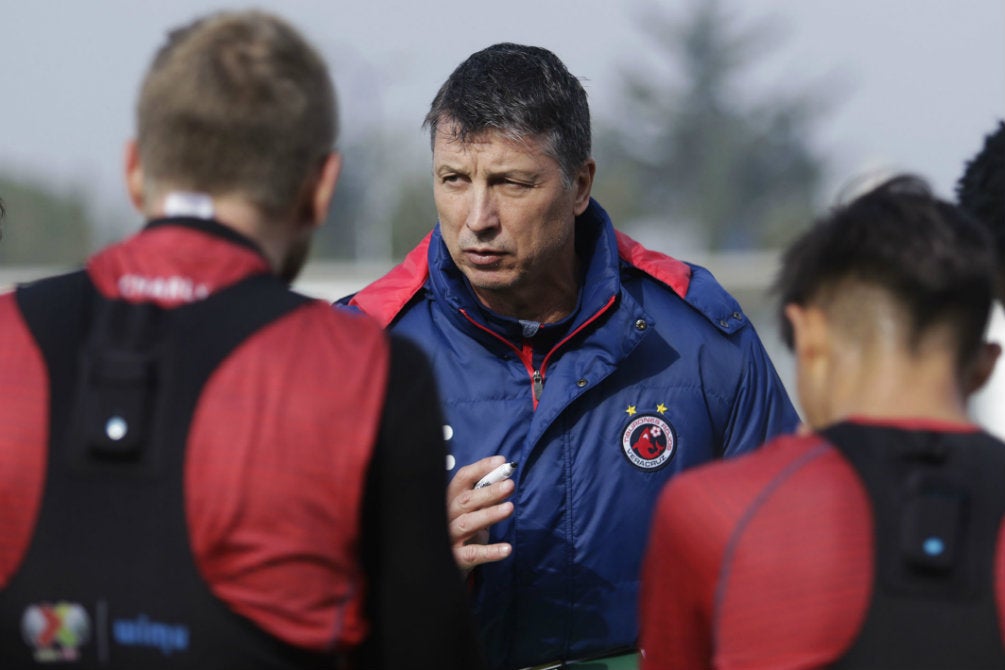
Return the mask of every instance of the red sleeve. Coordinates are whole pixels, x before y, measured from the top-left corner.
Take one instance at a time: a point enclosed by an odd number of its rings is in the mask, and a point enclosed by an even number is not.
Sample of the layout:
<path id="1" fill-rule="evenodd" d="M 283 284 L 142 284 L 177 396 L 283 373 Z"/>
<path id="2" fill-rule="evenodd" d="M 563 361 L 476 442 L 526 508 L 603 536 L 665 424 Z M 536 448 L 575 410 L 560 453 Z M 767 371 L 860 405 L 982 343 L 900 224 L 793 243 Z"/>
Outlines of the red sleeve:
<path id="1" fill-rule="evenodd" d="M 873 536 L 868 497 L 850 465 L 817 437 L 786 436 L 747 455 L 695 468 L 675 478 L 662 493 L 653 521 L 650 543 L 643 565 L 640 614 L 642 670 L 670 670 L 716 667 L 772 668 L 787 667 L 822 667 L 836 659 L 852 640 L 865 615 L 871 587 Z"/>
<path id="2" fill-rule="evenodd" d="M 701 491 L 692 489 L 690 477 L 679 477 L 664 489 L 655 514 L 649 544 L 643 564 L 640 622 L 640 646 L 642 650 L 642 670 L 710 667 L 712 655 L 711 621 L 715 583 L 724 547 L 723 539 L 704 526 L 702 514 L 690 508 L 700 503 Z"/>
<path id="3" fill-rule="evenodd" d="M 17 307 L 13 292 L 0 296 L 0 399 L 0 482 L 0 589 L 8 581 L 20 565 L 32 537 L 34 524 L 40 507 L 46 465 L 48 432 L 48 383 L 45 362 Z"/>
<path id="4" fill-rule="evenodd" d="M 232 353 L 209 378 L 193 418 L 186 461 L 186 506 L 192 549 L 202 574 L 216 596 L 269 633 L 293 645 L 314 650 L 351 647 L 367 636 L 367 623 L 362 613 L 364 579 L 357 557 L 364 482 L 377 434 L 387 375 L 387 343 L 377 325 L 362 317 L 334 311 L 318 300 L 259 330 Z"/>

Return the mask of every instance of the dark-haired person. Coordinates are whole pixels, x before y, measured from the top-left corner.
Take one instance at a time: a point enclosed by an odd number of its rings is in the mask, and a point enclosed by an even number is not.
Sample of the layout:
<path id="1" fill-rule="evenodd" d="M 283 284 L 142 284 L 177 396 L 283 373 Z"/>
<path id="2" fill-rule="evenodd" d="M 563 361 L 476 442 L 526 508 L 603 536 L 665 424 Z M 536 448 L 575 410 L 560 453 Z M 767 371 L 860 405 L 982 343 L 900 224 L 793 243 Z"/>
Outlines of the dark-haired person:
<path id="1" fill-rule="evenodd" d="M 641 610 L 642 667 L 646 670 L 713 668 L 777 669 L 782 668 L 1005 668 L 1005 486 L 1005 445 L 973 424 L 966 415 L 966 397 L 989 373 L 999 349 L 981 341 L 994 289 L 995 260 L 988 232 L 959 209 L 930 195 L 923 181 L 900 176 L 834 211 L 787 249 L 778 281 L 784 332 L 796 355 L 799 399 L 811 433 L 780 438 L 743 458 L 696 469 L 673 480 L 660 499 L 644 564 Z"/>
<path id="2" fill-rule="evenodd" d="M 998 304 L 994 309 L 989 327 L 989 337 L 1000 342 L 1005 340 L 1005 313 L 1002 308 L 1005 303 L 1005 121 L 999 121 L 996 129 L 985 138 L 982 148 L 967 164 L 963 173 L 956 186 L 956 194 L 959 205 L 987 227 L 991 233 L 999 259 Z M 1005 440 L 1005 366 L 999 366 L 987 384 L 971 398 L 971 409 L 975 418 L 991 432 Z"/>
<path id="3" fill-rule="evenodd" d="M 432 360 L 443 397 L 452 478 L 448 504 L 457 561 L 472 574 L 476 615 L 492 668 L 516 668 L 633 649 L 637 635 L 638 571 L 652 508 L 661 488 L 675 474 L 693 465 L 742 452 L 795 425 L 797 417 L 755 332 L 738 305 L 705 270 L 646 249 L 616 230 L 606 212 L 590 196 L 594 176 L 588 103 L 582 86 L 553 53 L 536 47 L 500 43 L 472 55 L 453 72 L 436 95 L 425 121 L 431 133 L 433 191 L 440 222 L 401 265 L 354 296 L 350 304 L 421 345 Z M 513 477 L 473 491 L 472 486 L 490 470 L 512 460 L 518 462 Z"/>
<path id="4" fill-rule="evenodd" d="M 451 552 L 446 520 L 442 428 L 432 374 L 417 348 L 389 338 L 376 324 L 291 292 L 286 285 L 303 263 L 312 233 L 325 218 L 339 171 L 334 90 L 324 60 L 292 26 L 269 14 L 241 12 L 215 14 L 171 32 L 144 77 L 138 105 L 138 137 L 127 149 L 127 184 L 132 201 L 150 221 L 141 232 L 92 256 L 85 270 L 23 286 L 0 298 L 0 665 L 5 670 L 58 666 L 98 668 L 326 668 L 464 670 L 481 667 L 462 581 Z"/>

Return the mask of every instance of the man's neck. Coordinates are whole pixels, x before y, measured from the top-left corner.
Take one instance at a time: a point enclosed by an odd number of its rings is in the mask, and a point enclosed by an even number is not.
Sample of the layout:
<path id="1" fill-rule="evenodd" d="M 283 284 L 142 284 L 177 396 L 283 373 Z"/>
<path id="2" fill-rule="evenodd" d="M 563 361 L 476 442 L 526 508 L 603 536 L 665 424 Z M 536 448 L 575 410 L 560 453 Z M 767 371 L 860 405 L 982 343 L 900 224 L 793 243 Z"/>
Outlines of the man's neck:
<path id="1" fill-rule="evenodd" d="M 148 208 L 145 214 L 150 218 L 157 218 L 167 216 L 192 216 L 197 218 L 212 219 L 223 225 L 235 230 L 256 243 L 269 262 L 270 267 L 277 272 L 281 267 L 290 245 L 289 232 L 285 226 L 265 219 L 258 208 L 241 198 L 221 196 L 211 197 L 203 193 L 171 191 Z"/>
<path id="2" fill-rule="evenodd" d="M 471 289 L 482 306 L 499 315 L 515 319 L 546 324 L 558 322 L 573 313 L 577 308 L 582 280 L 582 260 L 571 249 L 568 256 L 543 268 L 532 281 L 525 281 L 518 286 L 495 291 L 471 285 Z"/>
<path id="3" fill-rule="evenodd" d="M 558 322 L 570 315 L 575 309 L 578 302 L 578 284 L 569 290 L 557 291 L 549 291 L 547 295 L 519 296 L 511 294 L 502 295 L 490 292 L 475 290 L 475 294 L 481 304 L 496 314 L 524 321 L 531 321 L 543 324 Z"/>
<path id="4" fill-rule="evenodd" d="M 964 424 L 970 421 L 953 357 L 914 356 L 910 357 L 880 357 L 874 356 L 860 360 L 835 375 L 828 413 L 833 421 L 853 416 L 894 419 L 926 418 Z"/>

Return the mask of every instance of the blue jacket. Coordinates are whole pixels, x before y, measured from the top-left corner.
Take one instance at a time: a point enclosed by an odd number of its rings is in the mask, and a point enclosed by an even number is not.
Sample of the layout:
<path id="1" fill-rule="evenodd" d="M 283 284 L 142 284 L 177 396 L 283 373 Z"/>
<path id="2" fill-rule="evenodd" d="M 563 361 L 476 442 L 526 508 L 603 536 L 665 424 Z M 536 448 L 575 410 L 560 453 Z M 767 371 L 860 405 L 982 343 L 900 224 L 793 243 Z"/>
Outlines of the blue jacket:
<path id="1" fill-rule="evenodd" d="M 706 270 L 648 250 L 614 229 L 605 211 L 594 201 L 576 221 L 577 246 L 586 271 L 578 310 L 534 357 L 524 351 L 523 325 L 483 309 L 445 249 L 438 226 L 401 264 L 347 301 L 422 346 L 433 362 L 449 427 L 444 429 L 456 468 L 497 453 L 517 462 L 514 516 L 491 529 L 491 541 L 511 542 L 514 550 L 508 559 L 476 569 L 472 596 L 490 665 L 496 668 L 514 668 L 634 646 L 636 640 L 639 567 L 657 494 L 675 473 L 698 464 L 747 451 L 798 424 L 796 414 L 754 330 L 736 302 Z"/>

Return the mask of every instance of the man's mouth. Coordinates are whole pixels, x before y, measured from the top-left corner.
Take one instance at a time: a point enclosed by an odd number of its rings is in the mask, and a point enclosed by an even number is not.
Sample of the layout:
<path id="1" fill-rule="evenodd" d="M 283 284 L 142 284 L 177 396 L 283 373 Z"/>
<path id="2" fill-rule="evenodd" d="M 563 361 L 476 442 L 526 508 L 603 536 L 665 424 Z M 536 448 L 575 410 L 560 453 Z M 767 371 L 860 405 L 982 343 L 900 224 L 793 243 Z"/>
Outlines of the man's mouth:
<path id="1" fill-rule="evenodd" d="M 463 251 L 464 255 L 471 264 L 477 266 L 489 266 L 497 263 L 504 254 L 503 252 L 484 248 L 470 248 Z"/>

